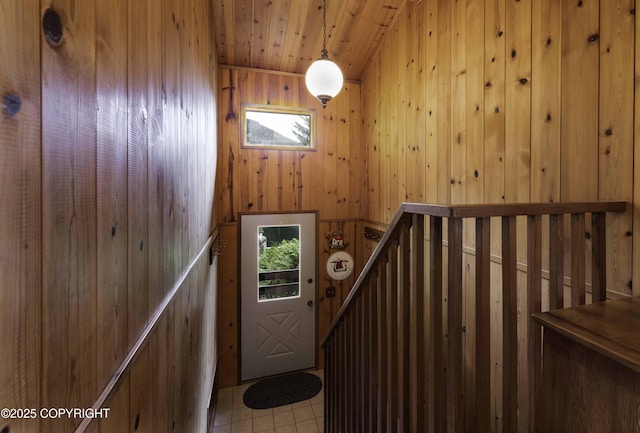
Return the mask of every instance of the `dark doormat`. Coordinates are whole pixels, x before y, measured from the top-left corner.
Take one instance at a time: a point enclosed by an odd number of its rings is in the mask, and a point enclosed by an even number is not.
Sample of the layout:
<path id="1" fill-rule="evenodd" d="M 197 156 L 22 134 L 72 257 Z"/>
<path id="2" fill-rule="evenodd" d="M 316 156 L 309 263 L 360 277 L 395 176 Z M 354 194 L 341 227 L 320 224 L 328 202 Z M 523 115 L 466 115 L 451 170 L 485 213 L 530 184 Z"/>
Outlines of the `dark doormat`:
<path id="1" fill-rule="evenodd" d="M 313 397 L 320 392 L 322 385 L 321 379 L 316 375 L 308 373 L 293 373 L 285 375 L 262 380 L 250 386 L 245 392 L 243 398 L 244 404 L 248 407 L 255 409 L 266 409 L 289 404 L 309 399 Z"/>

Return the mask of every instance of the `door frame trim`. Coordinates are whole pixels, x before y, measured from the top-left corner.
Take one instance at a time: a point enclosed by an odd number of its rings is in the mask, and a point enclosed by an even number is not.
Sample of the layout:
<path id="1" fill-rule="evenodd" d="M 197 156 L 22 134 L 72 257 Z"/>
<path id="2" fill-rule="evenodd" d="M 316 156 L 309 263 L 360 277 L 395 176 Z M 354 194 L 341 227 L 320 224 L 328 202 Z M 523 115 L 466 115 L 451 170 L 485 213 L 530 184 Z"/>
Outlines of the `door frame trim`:
<path id="1" fill-rule="evenodd" d="M 237 291 L 238 297 L 236 318 L 237 328 L 237 338 L 236 342 L 237 354 L 237 384 L 253 382 L 254 380 L 243 381 L 241 378 L 242 360 L 241 342 L 242 334 L 242 318 L 241 314 L 242 306 L 242 253 L 241 242 L 242 226 L 241 222 L 243 216 L 273 215 L 292 214 L 315 214 L 315 227 L 313 227 L 315 250 L 315 273 L 314 280 L 316 283 L 315 288 L 314 307 L 315 313 L 314 324 L 315 328 L 314 333 L 315 357 L 315 369 L 319 364 L 319 351 L 318 347 L 319 339 L 318 333 L 319 319 L 318 301 L 319 289 L 318 241 L 319 225 L 319 210 L 293 210 L 289 211 L 244 212 L 238 212 L 237 231 L 237 255 L 236 259 L 237 263 Z"/>

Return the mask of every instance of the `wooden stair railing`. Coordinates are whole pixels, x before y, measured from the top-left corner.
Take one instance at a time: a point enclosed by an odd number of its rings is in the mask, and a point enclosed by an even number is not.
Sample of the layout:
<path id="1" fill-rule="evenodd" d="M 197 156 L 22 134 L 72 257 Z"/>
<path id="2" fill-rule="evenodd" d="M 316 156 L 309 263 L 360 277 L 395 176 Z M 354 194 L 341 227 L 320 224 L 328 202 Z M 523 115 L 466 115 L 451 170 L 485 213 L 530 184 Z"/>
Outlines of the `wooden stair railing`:
<path id="1" fill-rule="evenodd" d="M 529 325 L 530 319 L 518 321 L 519 312 L 527 318 L 542 310 L 543 215 L 548 228 L 549 286 L 548 303 L 551 310 L 586 303 L 586 221 L 591 220 L 591 297 L 594 302 L 606 299 L 606 212 L 625 212 L 626 202 L 594 202 L 590 203 L 560 203 L 445 206 L 403 203 L 344 302 L 322 343 L 325 355 L 325 433 L 385 432 L 476 432 L 480 433 L 534 431 L 534 385 L 541 369 L 541 337 L 539 327 Z M 491 296 L 491 252 L 492 220 L 501 222 L 501 308 Z M 475 225 L 475 281 L 465 283 L 463 276 L 463 241 L 468 225 Z M 517 217 L 526 221 L 526 283 L 518 294 Z M 564 300 L 565 238 L 569 239 L 571 284 L 570 299 Z M 425 229 L 429 227 L 428 251 L 425 251 Z M 500 353 L 492 353 L 492 341 L 500 337 L 496 344 Z M 447 235 L 446 256 L 443 232 L 446 223 Z M 565 237 L 565 219 L 571 223 Z M 502 383 L 499 390 L 492 386 L 494 382 Z"/>

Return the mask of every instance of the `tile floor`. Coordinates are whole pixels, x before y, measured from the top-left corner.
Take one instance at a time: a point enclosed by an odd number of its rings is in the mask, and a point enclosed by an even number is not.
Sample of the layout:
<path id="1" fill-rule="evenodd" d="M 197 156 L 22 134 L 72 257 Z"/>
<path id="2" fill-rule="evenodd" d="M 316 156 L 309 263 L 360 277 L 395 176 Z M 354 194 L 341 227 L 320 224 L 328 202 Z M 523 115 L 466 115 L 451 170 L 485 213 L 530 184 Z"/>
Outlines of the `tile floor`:
<path id="1" fill-rule="evenodd" d="M 243 402 L 243 392 L 253 383 L 248 383 L 236 387 L 224 388 L 219 391 L 213 433 L 323 433 L 324 388 L 314 398 L 289 405 L 263 410 L 252 409 L 245 406 Z M 318 375 L 323 381 L 323 370 L 310 372 Z"/>

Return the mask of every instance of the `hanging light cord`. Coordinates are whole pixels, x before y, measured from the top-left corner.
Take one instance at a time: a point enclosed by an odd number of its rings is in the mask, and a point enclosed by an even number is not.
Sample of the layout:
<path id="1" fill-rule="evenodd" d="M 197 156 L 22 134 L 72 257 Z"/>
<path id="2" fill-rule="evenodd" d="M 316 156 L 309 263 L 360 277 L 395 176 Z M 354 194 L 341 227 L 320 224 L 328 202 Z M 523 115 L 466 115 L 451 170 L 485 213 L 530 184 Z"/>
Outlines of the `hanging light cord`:
<path id="1" fill-rule="evenodd" d="M 326 48 L 326 0 L 324 0 L 323 9 L 323 49 L 321 53 L 321 57 L 324 58 L 328 58 L 328 52 Z"/>

